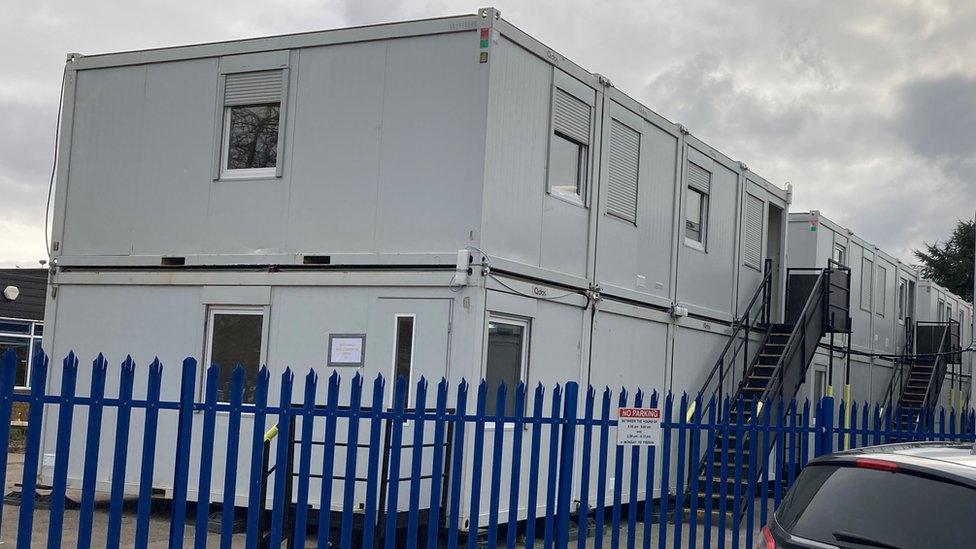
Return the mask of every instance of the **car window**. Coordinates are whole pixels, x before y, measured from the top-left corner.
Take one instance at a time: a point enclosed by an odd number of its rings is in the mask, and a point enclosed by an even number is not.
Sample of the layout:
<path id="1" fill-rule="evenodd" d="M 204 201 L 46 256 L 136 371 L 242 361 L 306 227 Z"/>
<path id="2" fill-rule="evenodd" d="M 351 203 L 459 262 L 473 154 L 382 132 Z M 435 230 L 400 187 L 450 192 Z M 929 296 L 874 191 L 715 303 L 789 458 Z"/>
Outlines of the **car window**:
<path id="1" fill-rule="evenodd" d="M 911 474 L 845 466 L 813 465 L 804 469 L 776 514 L 778 524 L 794 536 L 834 544 L 838 541 L 835 533 L 842 532 L 903 549 L 976 547 L 976 522 L 971 518 L 976 505 L 976 490 L 960 485 Z"/>

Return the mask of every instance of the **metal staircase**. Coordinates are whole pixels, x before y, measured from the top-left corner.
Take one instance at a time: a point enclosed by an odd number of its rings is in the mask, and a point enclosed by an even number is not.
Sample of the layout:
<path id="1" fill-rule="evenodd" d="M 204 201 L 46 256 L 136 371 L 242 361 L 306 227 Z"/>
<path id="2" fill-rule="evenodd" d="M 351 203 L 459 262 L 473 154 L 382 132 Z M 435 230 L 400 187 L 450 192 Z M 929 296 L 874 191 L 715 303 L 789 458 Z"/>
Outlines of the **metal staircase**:
<path id="1" fill-rule="evenodd" d="M 735 324 L 732 335 L 696 399 L 703 404 L 702 417 L 714 405 L 717 421 L 746 426 L 759 422 L 776 426 L 779 419 L 775 412 L 781 404 L 788 406 L 802 383 L 822 337 L 829 332 L 849 333 L 850 321 L 849 312 L 850 270 L 833 262 L 825 269 L 788 269 L 786 323 L 770 322 L 771 270 L 767 262 L 766 275 L 739 321 Z M 754 444 L 748 439 L 754 431 L 733 429 L 716 431 L 714 447 L 708 448 L 697 467 L 699 494 L 690 494 L 690 498 L 697 498 L 695 509 L 740 513 L 752 502 L 742 497 L 741 509 L 733 509 L 733 493 L 747 494 L 750 485 L 756 483 L 762 474 L 761 467 L 752 468 L 752 475 L 738 475 L 739 491 L 734 490 L 737 481 L 729 480 L 722 486 L 722 471 L 732 471 L 731 462 L 749 463 L 749 448 L 767 453 L 773 448 L 774 438 L 765 437 Z M 736 455 L 738 447 L 744 449 L 740 462 Z M 750 340 L 756 350 L 749 355 Z M 745 439 L 740 443 L 736 438 L 741 435 Z M 740 361 L 743 375 L 738 375 Z M 705 489 L 712 486 L 711 495 Z"/>
<path id="2" fill-rule="evenodd" d="M 893 430 L 906 436 L 917 430 L 923 413 L 932 409 L 938 404 L 947 371 L 952 365 L 962 363 L 959 354 L 959 322 L 952 320 L 944 322 L 918 322 L 914 327 L 914 351 L 910 358 L 901 366 L 901 371 L 892 376 L 892 385 L 889 391 L 891 395 L 897 394 L 897 401 L 894 401 L 891 416 Z"/>

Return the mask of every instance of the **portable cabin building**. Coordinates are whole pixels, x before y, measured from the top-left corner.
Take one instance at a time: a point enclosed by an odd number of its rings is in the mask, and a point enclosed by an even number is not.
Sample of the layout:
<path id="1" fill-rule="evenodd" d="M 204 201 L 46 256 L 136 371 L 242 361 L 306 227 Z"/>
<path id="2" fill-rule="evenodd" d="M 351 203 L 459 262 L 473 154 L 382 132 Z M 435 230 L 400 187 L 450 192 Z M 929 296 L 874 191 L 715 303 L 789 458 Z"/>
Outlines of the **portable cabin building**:
<path id="1" fill-rule="evenodd" d="M 897 362 L 890 356 L 903 354 L 917 322 L 962 320 L 960 338 L 963 348 L 971 341 L 972 306 L 935 283 L 920 276 L 916 270 L 815 210 L 789 213 L 789 267 L 821 265 L 834 261 L 851 269 L 851 335 L 835 337 L 835 346 L 845 346 L 849 337 L 852 351 L 849 376 L 852 398 L 860 402 L 880 403 L 885 397 Z M 807 374 L 805 394 L 811 398 L 823 397 L 832 385 L 835 396 L 841 397 L 846 378 L 846 357 L 839 351 L 833 356 L 833 377 L 830 373 L 830 351 L 822 347 Z M 962 374 L 968 395 L 971 358 L 964 353 Z M 942 390 L 941 402 L 948 407 L 950 391 Z M 949 389 L 953 379 L 953 375 L 946 376 L 945 389 Z"/>
<path id="2" fill-rule="evenodd" d="M 16 388 L 27 389 L 30 376 L 30 367 L 34 355 L 41 347 L 44 324 L 44 314 L 48 273 L 47 269 L 28 269 L 13 268 L 0 270 L 0 354 L 11 349 L 15 351 L 17 358 L 17 370 L 15 376 Z"/>
<path id="3" fill-rule="evenodd" d="M 57 266 L 47 304 L 49 327 L 44 346 L 56 358 L 72 350 L 88 360 L 101 352 L 117 361 L 130 352 L 142 369 L 156 355 L 167 367 L 162 398 L 177 398 L 176 365 L 188 355 L 223 368 L 240 361 L 252 376 L 260 363 L 269 365 L 274 396 L 284 368 L 366 376 L 449 378 L 550 386 L 568 381 L 611 387 L 697 391 L 729 335 L 731 323 L 761 281 L 764 258 L 773 258 L 774 318 L 781 314 L 789 194 L 624 94 L 605 77 L 585 70 L 485 8 L 472 15 L 162 49 L 67 58 L 52 243 Z M 160 448 L 154 484 L 167 491 L 173 457 Z M 47 416 L 44 453 L 54 452 L 53 416 Z M 138 482 L 137 461 L 130 459 L 125 479 Z M 160 417 L 160 430 L 176 430 L 176 417 Z M 80 482 L 80 464 L 71 462 L 69 484 Z M 523 467 L 523 486 L 544 480 Z M 246 479 L 238 478 L 239 503 L 247 496 Z M 118 385 L 118 371 L 109 372 L 108 394 Z M 128 448 L 137 456 L 142 441 L 132 436 Z M 98 485 L 106 487 L 109 473 L 99 469 Z M 108 459 L 112 443 L 104 439 L 100 448 Z M 49 384 L 57 386 L 58 368 L 52 368 Z M 214 467 L 222 467 L 223 450 L 218 448 Z"/>

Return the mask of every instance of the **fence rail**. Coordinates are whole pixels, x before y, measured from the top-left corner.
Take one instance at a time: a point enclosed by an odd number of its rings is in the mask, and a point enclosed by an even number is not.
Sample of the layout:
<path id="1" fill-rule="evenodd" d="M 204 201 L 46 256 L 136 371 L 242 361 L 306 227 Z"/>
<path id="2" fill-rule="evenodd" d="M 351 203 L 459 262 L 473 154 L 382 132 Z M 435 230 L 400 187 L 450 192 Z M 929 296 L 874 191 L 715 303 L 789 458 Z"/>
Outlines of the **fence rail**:
<path id="1" fill-rule="evenodd" d="M 972 411 L 923 410 L 916 430 L 900 429 L 898 410 L 852 403 L 847 425 L 847 405 L 827 397 L 817 402 L 781 402 L 753 424 L 730 411 L 747 405 L 740 401 L 710 401 L 654 392 L 585 388 L 572 381 L 552 388 L 440 382 L 433 386 L 422 378 L 410 391 L 402 378 L 392 385 L 393 400 L 382 376 L 369 383 L 357 374 L 346 388 L 334 371 L 323 384 L 313 370 L 297 385 L 294 373 L 286 369 L 274 385 L 266 367 L 256 375 L 253 403 L 244 401 L 245 373 L 241 366 L 232 371 L 228 403 L 217 400 L 221 369 L 213 365 L 203 372 L 202 402 L 197 401 L 198 366 L 193 358 L 184 359 L 177 376 L 167 376 L 159 360 L 141 369 L 128 357 L 115 369 L 101 354 L 84 370 L 72 352 L 49 377 L 59 381 L 60 391 L 48 391 L 49 362 L 42 354 L 34 360 L 30 395 L 14 394 L 15 357 L 8 352 L 0 366 L 0 440 L 9 441 L 12 403 L 25 402 L 29 407 L 21 502 L 16 527 L 16 547 L 77 545 L 91 547 L 94 524 L 105 524 L 106 546 L 145 545 L 158 530 L 151 511 L 162 504 L 153 489 L 167 490 L 169 547 L 206 547 L 211 500 L 220 507 L 219 545 L 353 547 L 563 547 L 749 547 L 804 465 L 814 457 L 840 449 L 897 441 L 931 440 L 973 442 L 976 420 Z M 649 445 L 618 445 L 618 408 L 660 408 L 660 422 Z M 36 497 L 40 480 L 50 481 L 51 510 L 38 511 Z M 127 498 L 136 498 L 132 532 L 122 530 Z M 107 483 L 108 511 L 95 510 L 98 482 Z M 79 511 L 65 511 L 69 481 L 81 503 Z M 235 510 L 244 500 L 245 532 L 234 532 Z M 78 512 L 77 533 L 64 530 L 65 515 Z M 111 461 L 99 463 L 99 446 L 112 442 Z M 0 476 L 7 486 L 8 454 L 1 453 Z M 38 513 L 48 513 L 48 529 L 35 530 Z M 39 469 L 41 456 L 54 453 L 53 466 Z M 126 481 L 138 485 L 137 495 L 127 495 Z M 83 409 L 84 425 L 74 425 L 76 411 Z M 275 425 L 279 436 L 265 440 L 270 425 Z M 494 414 L 485 414 L 489 397 L 495 400 Z M 706 474 L 699 479 L 699 465 L 706 454 Z M 15 526 L 0 519 L 1 533 Z M 94 521 L 95 513 L 107 513 L 107 521 Z"/>

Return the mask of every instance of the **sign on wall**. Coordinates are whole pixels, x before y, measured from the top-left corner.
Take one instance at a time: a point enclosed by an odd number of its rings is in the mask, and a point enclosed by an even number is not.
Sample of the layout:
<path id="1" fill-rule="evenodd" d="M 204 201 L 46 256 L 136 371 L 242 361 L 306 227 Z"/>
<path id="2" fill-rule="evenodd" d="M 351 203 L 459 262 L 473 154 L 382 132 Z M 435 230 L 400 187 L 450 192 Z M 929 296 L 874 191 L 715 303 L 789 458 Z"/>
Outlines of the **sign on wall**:
<path id="1" fill-rule="evenodd" d="M 617 445 L 640 446 L 659 446 L 661 436 L 661 412 L 659 408 L 619 408 L 618 413 L 617 438 Z"/>
<path id="2" fill-rule="evenodd" d="M 331 367 L 362 367 L 364 363 L 366 334 L 329 334 L 329 352 L 328 365 Z"/>

